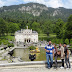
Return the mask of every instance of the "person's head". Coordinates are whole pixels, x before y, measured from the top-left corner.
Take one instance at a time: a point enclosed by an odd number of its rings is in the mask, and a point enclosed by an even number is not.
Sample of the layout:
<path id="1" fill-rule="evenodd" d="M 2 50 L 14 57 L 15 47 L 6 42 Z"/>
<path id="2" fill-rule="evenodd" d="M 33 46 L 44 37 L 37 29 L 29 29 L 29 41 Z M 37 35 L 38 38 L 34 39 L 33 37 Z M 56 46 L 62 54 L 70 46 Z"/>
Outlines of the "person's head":
<path id="1" fill-rule="evenodd" d="M 54 47 L 56 46 L 55 42 L 54 45 L 53 43 Z"/>
<path id="2" fill-rule="evenodd" d="M 64 47 L 68 46 L 66 45 L 68 44 L 64 43 Z"/>
<path id="3" fill-rule="evenodd" d="M 59 46 L 60 47 L 63 45 L 60 43 Z"/>
<path id="4" fill-rule="evenodd" d="M 51 45 L 51 41 L 49 41 L 49 45 Z"/>

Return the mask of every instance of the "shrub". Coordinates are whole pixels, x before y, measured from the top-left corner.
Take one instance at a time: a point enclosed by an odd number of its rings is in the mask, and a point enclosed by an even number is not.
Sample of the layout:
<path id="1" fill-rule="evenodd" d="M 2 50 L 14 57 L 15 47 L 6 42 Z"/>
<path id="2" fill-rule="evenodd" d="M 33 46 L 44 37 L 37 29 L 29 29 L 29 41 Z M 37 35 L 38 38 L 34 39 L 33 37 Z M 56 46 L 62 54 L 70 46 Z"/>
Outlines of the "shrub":
<path id="1" fill-rule="evenodd" d="M 4 45 L 7 45 L 8 44 L 8 40 L 3 39 L 2 41 Z"/>
<path id="2" fill-rule="evenodd" d="M 68 44 L 69 44 L 69 39 L 65 39 L 65 43 Z"/>
<path id="3" fill-rule="evenodd" d="M 8 47 L 14 47 L 14 44 L 12 43 L 8 43 Z"/>
<path id="4" fill-rule="evenodd" d="M 64 44 L 63 39 L 60 39 L 59 43 L 63 44 L 63 42 Z"/>
<path id="5" fill-rule="evenodd" d="M 29 50 L 33 50 L 37 48 L 35 46 L 31 46 L 30 45 Z"/>
<path id="6" fill-rule="evenodd" d="M 72 46 L 72 39 L 70 39 L 70 43 Z"/>
<path id="7" fill-rule="evenodd" d="M 2 51 L 4 48 L 1 48 Z"/>
<path id="8" fill-rule="evenodd" d="M 0 46 L 2 43 L 2 41 L 0 41 Z"/>
<path id="9" fill-rule="evenodd" d="M 56 39 L 58 38 L 54 39 L 53 38 L 52 43 L 54 43 L 59 44 L 60 40 L 61 39 Z"/>
<path id="10" fill-rule="evenodd" d="M 55 43 L 56 41 L 56 44 L 59 44 L 59 39 L 56 39 Z"/>
<path id="11" fill-rule="evenodd" d="M 52 39 L 52 43 L 55 43 L 55 39 Z"/>

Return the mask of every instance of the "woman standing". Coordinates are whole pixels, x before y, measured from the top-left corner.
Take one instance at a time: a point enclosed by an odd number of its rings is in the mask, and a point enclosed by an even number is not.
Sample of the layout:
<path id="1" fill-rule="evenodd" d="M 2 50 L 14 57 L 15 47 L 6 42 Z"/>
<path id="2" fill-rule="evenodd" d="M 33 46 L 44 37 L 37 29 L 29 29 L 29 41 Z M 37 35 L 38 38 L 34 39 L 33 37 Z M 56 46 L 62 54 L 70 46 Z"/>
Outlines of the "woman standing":
<path id="1" fill-rule="evenodd" d="M 56 69 L 58 67 L 57 60 L 57 48 L 55 43 L 53 44 L 54 46 L 54 51 L 55 63 Z"/>
<path id="2" fill-rule="evenodd" d="M 64 42 L 64 49 L 65 57 L 65 61 L 67 68 L 71 68 L 70 62 L 69 59 L 69 52 L 67 46 L 66 42 L 65 44 Z"/>

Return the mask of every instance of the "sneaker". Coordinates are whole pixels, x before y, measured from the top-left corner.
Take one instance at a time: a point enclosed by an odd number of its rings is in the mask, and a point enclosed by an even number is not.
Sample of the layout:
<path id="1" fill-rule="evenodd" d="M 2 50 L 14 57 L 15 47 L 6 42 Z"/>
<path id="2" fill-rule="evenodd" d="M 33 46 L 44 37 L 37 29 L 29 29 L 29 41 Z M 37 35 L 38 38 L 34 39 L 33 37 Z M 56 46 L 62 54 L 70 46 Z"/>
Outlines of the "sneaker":
<path id="1" fill-rule="evenodd" d="M 50 67 L 47 68 L 50 69 Z"/>
<path id="2" fill-rule="evenodd" d="M 54 67 L 55 70 L 57 70 L 57 67 Z"/>
<path id="3" fill-rule="evenodd" d="M 61 66 L 60 68 L 62 69 L 65 68 Z"/>
<path id="4" fill-rule="evenodd" d="M 71 68 L 70 66 L 69 68 Z"/>

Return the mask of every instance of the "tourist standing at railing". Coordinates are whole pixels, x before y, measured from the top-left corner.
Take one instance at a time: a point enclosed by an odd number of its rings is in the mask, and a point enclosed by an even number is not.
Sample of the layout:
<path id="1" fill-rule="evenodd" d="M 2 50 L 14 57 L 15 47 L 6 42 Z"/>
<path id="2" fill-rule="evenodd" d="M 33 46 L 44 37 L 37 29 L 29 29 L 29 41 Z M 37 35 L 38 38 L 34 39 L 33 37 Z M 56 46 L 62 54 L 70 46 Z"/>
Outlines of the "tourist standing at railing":
<path id="1" fill-rule="evenodd" d="M 64 68 L 64 48 L 60 42 L 59 46 L 60 52 L 61 50 L 61 54 L 62 66 L 59 68 Z"/>
<path id="2" fill-rule="evenodd" d="M 45 48 L 46 54 L 47 63 L 48 65 L 48 69 L 50 69 L 52 67 L 53 63 L 54 50 L 54 46 L 50 43 L 52 42 L 50 40 L 49 43 Z M 50 60 L 50 61 L 49 62 L 49 60 Z"/>
<path id="3" fill-rule="evenodd" d="M 54 46 L 54 53 L 55 61 L 56 69 L 58 67 L 57 60 L 57 48 L 55 43 L 53 44 Z"/>
<path id="4" fill-rule="evenodd" d="M 67 46 L 66 42 L 65 44 L 64 42 L 64 49 L 65 57 L 65 61 L 67 68 L 71 68 L 70 62 L 69 59 L 69 52 Z"/>

